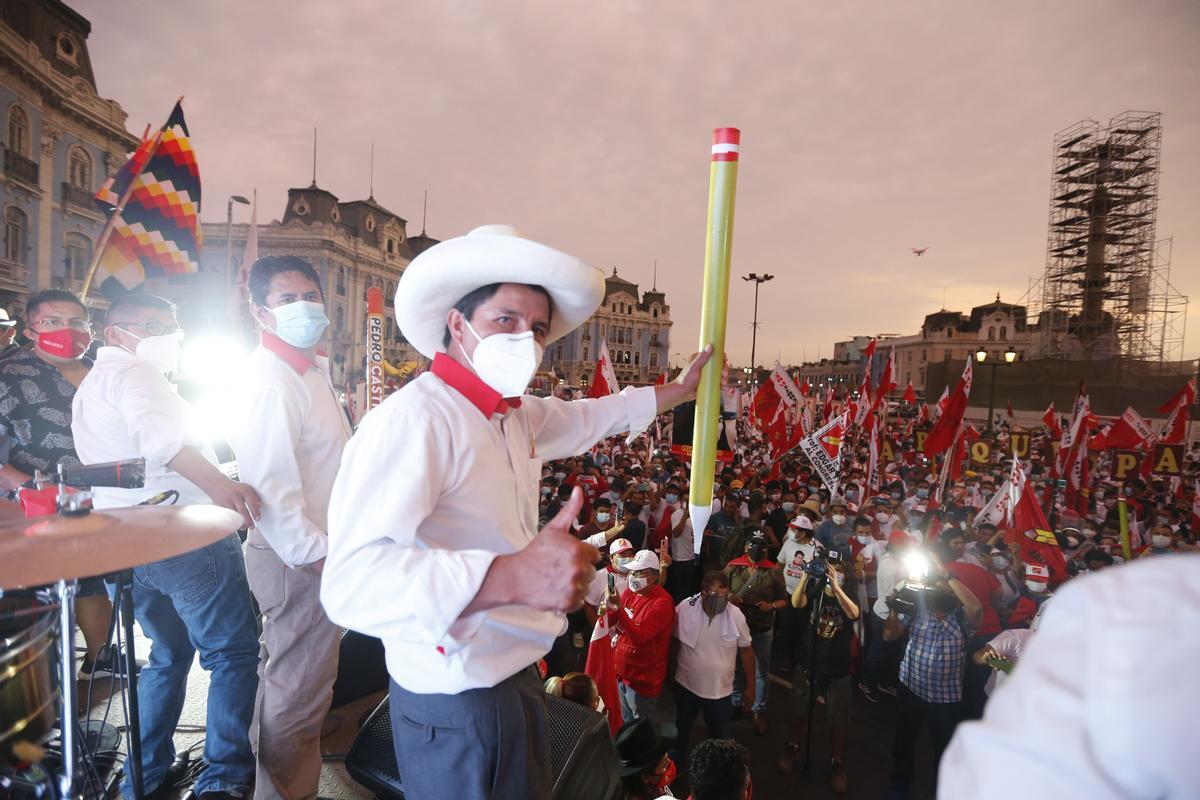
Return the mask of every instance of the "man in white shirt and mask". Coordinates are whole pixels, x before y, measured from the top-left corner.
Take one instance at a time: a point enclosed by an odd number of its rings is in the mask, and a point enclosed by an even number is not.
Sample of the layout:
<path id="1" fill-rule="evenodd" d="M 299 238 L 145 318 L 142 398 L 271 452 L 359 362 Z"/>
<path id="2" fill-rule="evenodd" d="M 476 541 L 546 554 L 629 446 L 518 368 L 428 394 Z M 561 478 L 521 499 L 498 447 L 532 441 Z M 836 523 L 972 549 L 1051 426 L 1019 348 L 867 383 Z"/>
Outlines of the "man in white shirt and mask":
<path id="1" fill-rule="evenodd" d="M 431 368 L 367 415 L 346 450 L 329 509 L 329 549 L 322 582 L 322 600 L 332 621 L 383 639 L 392 682 L 391 705 L 397 764 L 409 800 L 440 798 L 450 786 L 462 797 L 525 800 L 550 798 L 551 782 L 541 687 L 530 666 L 545 654 L 565 625 L 564 613 L 579 608 L 599 558 L 595 546 L 576 540 L 568 531 L 583 502 L 578 489 L 539 534 L 537 527 L 538 484 L 543 461 L 577 456 L 603 438 L 627 431 L 636 436 L 662 412 L 693 396 L 706 355 L 698 355 L 675 382 L 658 387 L 628 388 L 616 396 L 572 402 L 523 395 L 542 358 L 543 349 L 587 320 L 604 300 L 604 273 L 567 254 L 524 238 L 509 226 L 486 226 L 429 248 L 406 267 L 395 297 L 396 320 L 407 341 L 433 362 Z"/>
<path id="2" fill-rule="evenodd" d="M 219 542 L 176 557 L 136 567 L 133 571 L 134 617 L 151 643 L 149 662 L 139 675 L 142 769 L 144 787 L 151 792 L 160 786 L 175 756 L 172 736 L 178 724 L 189 670 L 197 653 L 210 676 L 204 757 L 207 765 L 194 784 L 194 792 L 202 800 L 224 800 L 245 796 L 254 780 L 254 761 L 248 737 L 257 685 L 258 643 L 240 541 L 233 533 Z M 214 503 L 242 513 L 247 525 L 260 513 L 259 497 L 249 485 L 233 482 L 218 469 L 212 446 L 191 436 L 190 409 L 164 376 L 177 370 L 182 335 L 172 303 L 160 297 L 132 293 L 113 302 L 108 311 L 104 347 L 99 348 L 95 365 L 79 386 L 72 403 L 72 432 L 79 459 L 86 464 L 141 457 L 146 460 L 144 488 L 95 488 L 94 505 L 98 509 L 134 506 L 164 491 L 178 491 L 178 505 Z M 122 788 L 126 797 L 133 795 L 128 776 Z"/>
<path id="3" fill-rule="evenodd" d="M 327 509 L 342 452 L 351 435 L 349 422 L 331 384 L 328 359 L 316 351 L 328 325 L 319 275 L 308 262 L 294 256 L 267 256 L 254 262 L 247 277 L 252 314 L 261 326 L 261 344 L 250 356 L 227 437 L 237 456 L 241 479 L 259 488 L 263 511 L 247 539 L 246 570 L 262 615 L 260 680 L 251 735 L 257 758 L 255 796 L 259 800 L 309 800 L 317 795 L 321 764 L 320 735 L 337 674 L 340 629 L 327 618 L 319 602 L 320 577 L 327 548 Z"/>

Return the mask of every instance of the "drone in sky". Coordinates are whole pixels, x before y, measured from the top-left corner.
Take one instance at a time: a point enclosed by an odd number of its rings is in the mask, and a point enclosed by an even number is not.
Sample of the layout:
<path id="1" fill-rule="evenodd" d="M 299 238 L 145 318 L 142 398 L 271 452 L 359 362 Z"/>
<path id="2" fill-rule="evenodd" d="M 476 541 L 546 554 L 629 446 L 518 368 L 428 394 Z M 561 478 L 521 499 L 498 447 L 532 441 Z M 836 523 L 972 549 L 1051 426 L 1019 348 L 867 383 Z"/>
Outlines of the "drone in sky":
<path id="1" fill-rule="evenodd" d="M 915 256 L 920 257 L 924 255 L 928 251 L 929 247 L 925 246 L 920 248 L 911 248 L 912 252 Z"/>

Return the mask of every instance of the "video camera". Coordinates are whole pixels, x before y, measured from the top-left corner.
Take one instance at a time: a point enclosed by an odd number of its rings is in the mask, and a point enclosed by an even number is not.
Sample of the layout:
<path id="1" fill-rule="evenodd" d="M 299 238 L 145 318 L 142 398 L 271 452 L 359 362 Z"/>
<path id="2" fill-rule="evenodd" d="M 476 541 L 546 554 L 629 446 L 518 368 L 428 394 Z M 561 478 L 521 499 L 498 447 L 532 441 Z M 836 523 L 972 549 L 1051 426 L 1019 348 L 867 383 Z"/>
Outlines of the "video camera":
<path id="1" fill-rule="evenodd" d="M 802 569 L 812 578 L 816 580 L 823 580 L 827 578 L 827 565 L 831 563 L 840 567 L 844 567 L 844 560 L 841 552 L 837 550 L 828 550 L 818 547 L 812 558 L 804 563 Z"/>
<path id="2" fill-rule="evenodd" d="M 958 602 L 957 597 L 943 585 L 927 583 L 926 578 L 930 567 L 928 556 L 919 550 L 913 549 L 905 555 L 904 562 L 910 576 L 884 600 L 888 607 L 900 614 L 912 616 L 921 608 L 946 611 L 951 610 Z"/>

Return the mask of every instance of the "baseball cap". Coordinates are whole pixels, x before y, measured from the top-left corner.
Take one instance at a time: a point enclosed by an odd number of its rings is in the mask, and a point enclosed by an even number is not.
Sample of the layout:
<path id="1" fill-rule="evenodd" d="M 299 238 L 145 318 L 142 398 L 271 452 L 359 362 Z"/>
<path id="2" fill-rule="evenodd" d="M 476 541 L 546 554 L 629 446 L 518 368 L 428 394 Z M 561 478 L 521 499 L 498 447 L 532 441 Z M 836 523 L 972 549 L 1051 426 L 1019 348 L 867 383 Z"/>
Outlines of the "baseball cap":
<path id="1" fill-rule="evenodd" d="M 633 544 L 626 538 L 617 538 L 610 543 L 609 548 L 610 554 L 614 554 L 633 551 Z"/>
<path id="2" fill-rule="evenodd" d="M 915 543 L 914 538 L 902 530 L 896 529 L 891 532 L 888 537 L 888 544 L 895 546 L 907 546 Z"/>
<path id="3" fill-rule="evenodd" d="M 630 573 L 648 569 L 660 569 L 660 564 L 658 556 L 652 550 L 642 550 L 637 552 L 631 561 L 625 565 L 625 570 Z"/>
<path id="4" fill-rule="evenodd" d="M 792 520 L 789 524 L 789 527 L 812 531 L 814 529 L 812 521 L 806 515 L 799 515 Z"/>

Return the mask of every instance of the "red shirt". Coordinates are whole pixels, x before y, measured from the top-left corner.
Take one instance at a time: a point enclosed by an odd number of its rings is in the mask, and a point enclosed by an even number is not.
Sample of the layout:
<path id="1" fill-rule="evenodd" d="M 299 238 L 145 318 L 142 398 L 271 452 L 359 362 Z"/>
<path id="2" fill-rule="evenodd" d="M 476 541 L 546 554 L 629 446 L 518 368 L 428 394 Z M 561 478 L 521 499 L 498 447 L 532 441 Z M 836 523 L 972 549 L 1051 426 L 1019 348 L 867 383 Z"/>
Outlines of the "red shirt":
<path id="1" fill-rule="evenodd" d="M 666 677 L 669 647 L 673 626 L 675 610 L 672 598 L 661 586 L 655 585 L 644 594 L 638 594 L 627 588 L 621 595 L 622 608 L 614 614 L 619 635 L 615 652 L 615 670 L 618 678 L 626 683 L 640 695 L 658 697 Z"/>
<path id="2" fill-rule="evenodd" d="M 983 608 L 982 621 L 975 635 L 984 636 L 1001 632 L 1001 624 L 991 599 L 992 591 L 999 590 L 999 584 L 996 578 L 987 570 L 975 565 L 959 561 L 955 561 L 945 565 L 947 571 L 969 589 L 976 596 Z"/>

